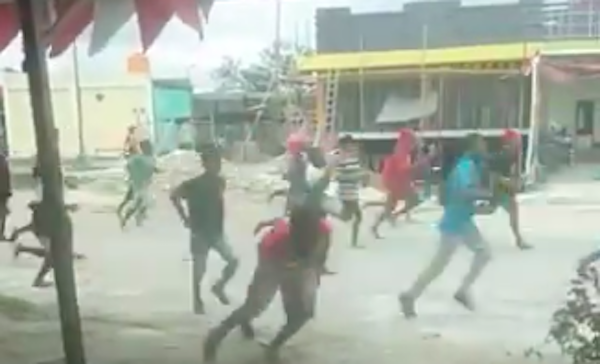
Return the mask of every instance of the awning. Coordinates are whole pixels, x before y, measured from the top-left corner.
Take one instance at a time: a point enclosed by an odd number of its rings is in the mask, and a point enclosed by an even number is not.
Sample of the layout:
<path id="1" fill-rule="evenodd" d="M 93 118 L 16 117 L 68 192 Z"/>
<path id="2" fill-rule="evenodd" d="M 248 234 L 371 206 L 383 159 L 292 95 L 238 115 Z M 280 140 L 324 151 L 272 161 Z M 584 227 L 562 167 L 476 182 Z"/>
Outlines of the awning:
<path id="1" fill-rule="evenodd" d="M 554 82 L 563 83 L 585 78 L 589 79 L 592 78 L 596 79 L 600 77 L 600 56 L 596 55 L 589 55 L 591 56 L 571 57 L 563 59 L 559 58 L 553 59 L 551 58 L 542 60 L 540 64 L 540 69 L 543 76 Z"/>
<path id="2" fill-rule="evenodd" d="M 390 123 L 403 123 L 412 121 L 431 116 L 437 111 L 438 105 L 438 96 L 436 92 L 432 92 L 423 99 L 406 98 L 394 93 L 389 94 L 378 115 L 374 122 L 379 124 Z"/>
<path id="3" fill-rule="evenodd" d="M 55 21 L 48 33 L 47 41 L 52 57 L 62 54 L 88 26 L 92 25 L 92 38 L 88 52 L 92 55 L 101 51 L 120 28 L 136 14 L 140 33 L 141 48 L 144 52 L 149 49 L 165 26 L 173 17 L 177 17 L 185 24 L 198 32 L 199 40 L 203 35 L 203 29 L 213 4 L 215 0 L 51 0 Z M 0 0 L 0 53 L 15 38 L 20 30 L 15 3 L 4 0 Z"/>

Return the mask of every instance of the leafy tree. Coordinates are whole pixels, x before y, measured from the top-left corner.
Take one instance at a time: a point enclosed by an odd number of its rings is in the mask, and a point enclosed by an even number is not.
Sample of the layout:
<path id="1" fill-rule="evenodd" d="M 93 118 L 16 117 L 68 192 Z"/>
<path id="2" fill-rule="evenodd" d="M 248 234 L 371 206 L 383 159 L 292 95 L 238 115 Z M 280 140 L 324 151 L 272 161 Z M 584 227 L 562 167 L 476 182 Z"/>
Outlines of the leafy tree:
<path id="1" fill-rule="evenodd" d="M 220 66 L 214 70 L 212 75 L 213 79 L 217 80 L 219 84 L 218 88 L 222 90 L 245 90 L 246 88 L 245 80 L 242 75 L 242 65 L 240 60 L 230 57 L 224 57 Z"/>
<path id="2" fill-rule="evenodd" d="M 291 110 L 298 110 L 293 107 L 289 109 L 290 105 L 299 106 L 301 110 L 306 103 L 311 88 L 304 83 L 297 81 L 297 70 L 296 66 L 298 57 L 310 53 L 309 49 L 283 42 L 279 47 L 274 43 L 261 51 L 256 62 L 244 66 L 241 61 L 229 57 L 224 59 L 220 67 L 214 71 L 212 76 L 218 82 L 220 91 L 240 90 L 249 93 L 262 95 L 262 99 L 258 101 L 253 105 L 247 105 L 256 111 L 256 124 L 247 125 L 246 141 L 255 140 L 259 135 L 264 138 L 268 133 L 275 140 L 269 144 L 277 144 L 281 141 L 281 137 L 276 130 L 269 125 L 262 122 L 266 120 L 273 121 L 284 120 Z"/>
<path id="3" fill-rule="evenodd" d="M 289 89 L 295 89 L 299 86 L 289 81 L 297 75 L 296 63 L 299 56 L 310 54 L 310 50 L 306 48 L 286 43 L 282 43 L 278 50 L 275 43 L 260 52 L 257 62 L 244 67 L 240 61 L 229 57 L 224 58 L 220 67 L 213 73 L 213 77 L 220 85 L 224 90 L 233 87 L 249 92 L 266 92 L 275 94 L 279 94 L 289 92 Z"/>
<path id="4" fill-rule="evenodd" d="M 564 356 L 573 364 L 600 364 L 600 279 L 597 269 L 593 266 L 586 269 L 579 269 L 577 278 L 573 279 L 565 301 L 553 314 L 549 331 L 546 340 L 539 346 L 530 348 L 524 352 L 526 357 L 537 357 L 540 361 L 543 357 L 542 348 L 548 344 L 556 344 Z"/>
<path id="5" fill-rule="evenodd" d="M 565 304 L 554 313 L 549 335 L 551 340 L 557 343 L 563 353 L 570 358 L 573 364 L 595 364 L 600 362 L 600 308 L 599 304 L 600 294 L 600 288 L 597 270 L 592 268 L 586 271 L 580 271 L 578 278 L 572 281 L 572 285 Z"/>

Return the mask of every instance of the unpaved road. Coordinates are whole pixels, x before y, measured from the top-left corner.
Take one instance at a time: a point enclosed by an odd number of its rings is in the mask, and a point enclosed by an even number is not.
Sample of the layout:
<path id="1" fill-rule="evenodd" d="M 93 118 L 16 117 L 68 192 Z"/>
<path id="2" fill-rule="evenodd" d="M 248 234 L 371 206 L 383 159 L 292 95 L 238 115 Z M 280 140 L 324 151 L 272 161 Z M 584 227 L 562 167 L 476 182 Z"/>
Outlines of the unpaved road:
<path id="1" fill-rule="evenodd" d="M 536 250 L 521 253 L 511 245 L 506 216 L 499 214 L 481 220 L 482 230 L 494 247 L 495 259 L 475 290 L 479 310 L 475 313 L 466 312 L 452 302 L 451 296 L 467 266 L 469 255 L 466 251 L 459 255 L 448 271 L 424 296 L 418 307 L 420 316 L 415 322 L 407 322 L 400 315 L 396 298 L 400 290 L 408 286 L 429 257 L 437 239 L 434 223 L 440 213 L 435 209 L 413 215 L 417 221 L 385 229 L 386 240 L 374 241 L 365 231 L 362 237 L 367 249 L 354 250 L 347 247 L 348 228 L 340 223 L 336 227 L 336 240 L 330 266 L 340 273 L 325 280 L 320 293 L 317 317 L 285 351 L 284 363 L 363 364 L 367 362 L 420 364 L 441 363 L 528 363 L 521 354 L 524 349 L 543 340 L 552 311 L 560 304 L 577 258 L 593 247 L 600 207 L 590 206 L 529 204 L 523 208 L 525 234 Z M 88 255 L 88 260 L 77 264 L 80 303 L 85 317 L 86 344 L 91 363 L 200 363 L 202 338 L 208 327 L 222 318 L 230 308 L 220 306 L 212 297 L 207 297 L 207 316 L 200 317 L 190 314 L 189 267 L 186 234 L 165 199 L 160 197 L 145 228 L 121 231 L 113 214 L 97 212 L 103 208 L 85 206 L 76 216 L 76 249 Z M 17 322 L 1 319 L 0 324 L 0 362 L 15 364 L 37 363 L 59 357 L 61 349 L 55 321 L 33 320 Z M 229 227 L 231 241 L 242 260 L 242 268 L 229 289 L 235 302 L 241 302 L 255 259 L 255 240 L 250 233 L 257 220 L 273 215 L 282 208 L 277 204 L 271 206 L 258 202 L 236 202 L 234 193 L 228 203 Z M 32 258 L 12 259 L 9 245 L 0 245 L 0 288 L 4 294 L 26 298 L 53 311 L 54 291 L 33 291 L 29 286 L 38 263 Z M 221 362 L 227 364 L 262 363 L 262 357 L 257 344 L 245 342 L 234 333 L 223 348 Z M 271 336 L 283 318 L 277 303 L 258 321 L 262 336 Z M 217 277 L 221 263 L 216 255 L 210 262 L 209 279 Z M 25 211 L 15 206 L 15 220 L 25 220 Z M 545 362 L 561 362 L 550 353 Z M 22 204 L 25 198 L 17 197 L 15 204 Z M 367 222 L 372 221 L 372 214 L 367 213 Z M 105 205 L 111 200 L 99 199 Z"/>

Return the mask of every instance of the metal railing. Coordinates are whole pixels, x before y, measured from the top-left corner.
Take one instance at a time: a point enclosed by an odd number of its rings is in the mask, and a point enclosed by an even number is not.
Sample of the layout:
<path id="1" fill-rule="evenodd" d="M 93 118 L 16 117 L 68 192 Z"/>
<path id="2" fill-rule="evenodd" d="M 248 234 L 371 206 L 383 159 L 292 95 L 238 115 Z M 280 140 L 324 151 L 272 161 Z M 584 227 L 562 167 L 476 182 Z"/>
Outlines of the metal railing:
<path id="1" fill-rule="evenodd" d="M 581 0 L 562 3 L 544 5 L 542 13 L 543 21 L 542 25 L 547 39 L 596 39 L 600 38 L 600 1 L 596 0 Z"/>

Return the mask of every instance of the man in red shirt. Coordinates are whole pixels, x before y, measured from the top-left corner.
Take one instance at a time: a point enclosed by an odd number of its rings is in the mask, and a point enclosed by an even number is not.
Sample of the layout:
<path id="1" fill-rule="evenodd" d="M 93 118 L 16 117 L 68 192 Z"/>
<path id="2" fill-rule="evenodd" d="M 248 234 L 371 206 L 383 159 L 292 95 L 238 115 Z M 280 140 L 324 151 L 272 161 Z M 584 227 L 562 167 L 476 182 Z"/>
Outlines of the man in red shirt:
<path id="1" fill-rule="evenodd" d="M 251 338 L 255 335 L 251 322 L 267 308 L 279 290 L 286 315 L 286 322 L 273 340 L 266 345 L 266 353 L 268 358 L 272 359 L 277 357 L 281 347 L 292 337 L 313 317 L 319 280 L 324 261 L 324 252 L 328 244 L 331 228 L 324 218 L 320 198 L 313 199 L 311 195 L 322 195 L 325 189 L 313 187 L 304 203 L 292 206 L 289 219 L 280 219 L 259 224 L 256 231 L 271 224 L 271 229 L 262 238 L 258 248 L 259 258 L 252 280 L 248 288 L 245 302 L 215 328 L 211 330 L 204 344 L 204 362 L 214 362 L 221 341 L 234 329 L 240 327 L 246 337 Z M 321 182 L 329 179 L 331 173 L 329 169 Z"/>
<path id="2" fill-rule="evenodd" d="M 407 212 L 417 205 L 419 200 L 413 184 L 413 177 L 414 167 L 411 160 L 411 153 L 415 144 L 415 137 L 412 130 L 404 128 L 399 131 L 398 136 L 393 154 L 387 156 L 384 160 L 382 168 L 382 180 L 386 195 L 386 199 L 383 204 L 379 202 L 366 204 L 365 207 L 378 206 L 383 205 L 383 209 L 376 219 L 374 224 L 371 229 L 376 238 L 381 238 L 379 234 L 379 227 L 383 221 L 393 219 L 394 213 L 399 201 L 404 201 L 406 206 L 400 211 Z"/>

